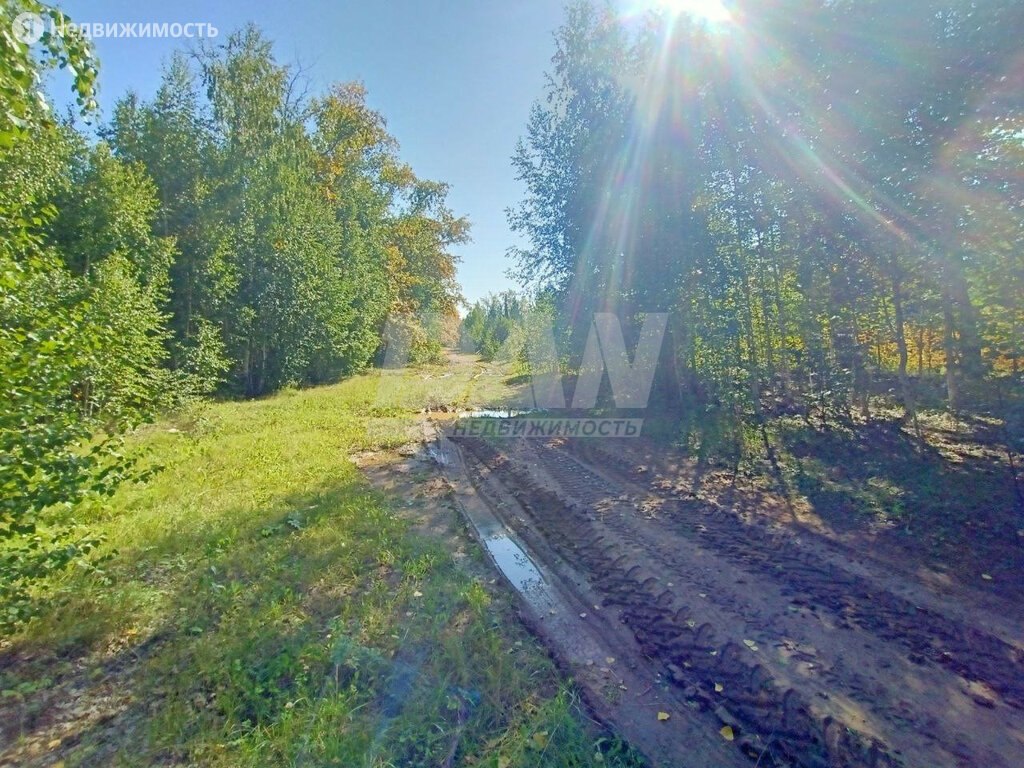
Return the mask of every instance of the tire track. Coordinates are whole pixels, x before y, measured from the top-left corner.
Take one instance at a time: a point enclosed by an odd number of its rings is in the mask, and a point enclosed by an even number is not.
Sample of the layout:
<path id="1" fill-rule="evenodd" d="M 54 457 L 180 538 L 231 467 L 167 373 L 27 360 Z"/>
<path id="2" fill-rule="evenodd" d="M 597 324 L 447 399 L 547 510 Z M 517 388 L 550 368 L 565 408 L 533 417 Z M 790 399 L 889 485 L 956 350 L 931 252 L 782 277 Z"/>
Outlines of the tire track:
<path id="1" fill-rule="evenodd" d="M 626 459 L 617 460 L 583 445 L 514 440 L 499 449 L 482 439 L 461 439 L 470 466 L 484 467 L 495 485 L 490 503 L 505 506 L 511 496 L 545 545 L 588 580 L 609 607 L 614 607 L 645 655 L 659 660 L 689 705 L 733 728 L 739 748 L 762 766 L 903 766 L 905 754 L 931 755 L 925 765 L 1015 766 L 1014 751 L 1024 757 L 1024 741 L 1007 730 L 987 748 L 984 734 L 999 728 L 999 715 L 1009 707 L 1019 710 L 1024 696 L 1020 651 L 994 636 L 907 601 L 795 544 L 786 534 L 739 521 L 736 516 L 656 488 L 644 495 L 653 478 L 636 474 Z M 952 674 L 982 686 L 964 701 L 984 727 L 974 734 L 942 726 L 946 715 L 937 704 L 917 707 L 901 698 L 901 677 L 925 681 L 939 690 L 953 682 Z M 791 669 L 753 653 L 737 639 L 760 635 L 782 637 L 778 652 Z M 871 649 L 862 653 L 883 668 L 863 671 L 844 652 L 855 643 Z M 807 654 L 804 629 L 814 624 L 823 653 Z M 695 604 L 693 594 L 680 598 L 666 577 L 701 593 Z M 772 605 L 788 601 L 793 615 L 779 615 Z M 736 583 L 724 585 L 721 569 L 726 562 Z M 980 710 L 999 705 L 999 713 Z"/>
<path id="2" fill-rule="evenodd" d="M 837 626 L 855 625 L 904 647 L 911 662 L 931 661 L 968 680 L 984 683 L 1013 708 L 1024 709 L 1024 653 L 993 635 L 948 618 L 934 610 L 916 605 L 834 565 L 793 544 L 787 536 L 773 532 L 764 527 L 739 523 L 727 513 L 702 515 L 701 525 L 692 523 L 699 504 L 673 496 L 668 499 L 668 521 L 674 530 L 705 543 L 731 561 L 754 573 L 784 582 L 784 587 L 797 604 L 804 603 L 825 608 L 837 616 Z M 635 474 L 625 461 L 605 454 L 605 462 L 621 473 Z M 581 469 L 597 481 L 607 485 L 602 477 L 580 464 Z"/>
<path id="3" fill-rule="evenodd" d="M 548 541 L 573 567 L 588 575 L 594 587 L 604 596 L 606 605 L 616 607 L 645 654 L 661 659 L 691 705 L 713 715 L 735 731 L 739 748 L 764 766 L 804 766 L 811 768 L 830 766 L 900 766 L 883 743 L 852 730 L 831 716 L 820 717 L 794 688 L 780 686 L 770 672 L 749 658 L 750 651 L 731 641 L 723 641 L 710 623 L 694 624 L 686 607 L 673 605 L 672 595 L 659 585 L 660 578 L 642 562 L 644 554 L 615 535 L 602 535 L 597 518 L 587 507 L 601 502 L 607 491 L 581 472 L 571 472 L 565 484 L 588 502 L 570 501 L 536 483 L 529 472 L 513 464 L 482 440 L 461 440 L 461 444 L 491 471 L 510 479 L 506 486 Z M 544 456 L 565 471 L 566 457 Z M 726 707 L 714 686 L 730 691 Z"/>

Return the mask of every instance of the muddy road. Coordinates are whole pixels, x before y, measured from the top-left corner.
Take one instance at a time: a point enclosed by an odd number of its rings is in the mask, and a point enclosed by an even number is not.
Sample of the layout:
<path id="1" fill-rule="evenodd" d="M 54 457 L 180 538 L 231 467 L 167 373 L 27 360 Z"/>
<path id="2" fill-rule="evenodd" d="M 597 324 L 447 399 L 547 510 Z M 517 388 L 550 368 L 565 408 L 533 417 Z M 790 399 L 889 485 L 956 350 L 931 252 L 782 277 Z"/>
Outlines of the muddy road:
<path id="1" fill-rule="evenodd" d="M 480 538 L 493 540 L 498 527 L 537 569 L 542 585 L 514 584 L 524 596 L 524 614 L 582 686 L 593 709 L 660 766 L 800 766 L 805 768 L 889 766 L 1016 768 L 1024 764 L 1024 648 L 1018 604 L 1001 605 L 953 586 L 932 583 L 895 563 L 859 553 L 809 529 L 721 508 L 695 497 L 662 452 L 641 440 L 487 439 L 465 437 L 441 440 L 449 454 L 445 470 L 466 513 L 489 521 Z"/>

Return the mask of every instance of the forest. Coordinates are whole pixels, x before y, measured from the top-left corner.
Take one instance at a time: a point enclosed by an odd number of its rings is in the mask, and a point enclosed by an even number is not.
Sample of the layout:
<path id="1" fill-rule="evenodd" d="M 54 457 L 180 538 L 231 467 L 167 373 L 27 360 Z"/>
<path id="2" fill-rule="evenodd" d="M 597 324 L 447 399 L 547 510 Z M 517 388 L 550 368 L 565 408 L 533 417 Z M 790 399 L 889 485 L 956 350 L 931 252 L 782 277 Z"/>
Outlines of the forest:
<path id="1" fill-rule="evenodd" d="M 310 95 L 301 70 L 276 62 L 269 42 L 254 25 L 233 33 L 225 44 L 174 56 L 151 103 L 129 93 L 117 102 L 110 120 L 87 132 L 82 122 L 94 116 L 97 69 L 87 40 L 72 34 L 44 38 L 49 50 L 41 62 L 5 28 L 2 86 L 5 100 L 0 157 L 0 320 L 0 378 L 4 383 L 0 412 L 0 536 L 19 544 L 3 548 L 0 591 L 7 604 L 4 621 L 22 619 L 29 609 L 24 586 L 34 577 L 89 553 L 97 542 L 58 525 L 42 537 L 36 531 L 37 516 L 48 508 L 111 492 L 133 473 L 132 460 L 119 450 L 124 432 L 192 399 L 213 395 L 256 397 L 287 387 L 329 382 L 373 364 L 387 316 L 408 318 L 417 360 L 437 356 L 444 328 L 456 323 L 460 293 L 450 246 L 468 238 L 469 224 L 446 207 L 446 184 L 420 179 L 401 158 L 382 116 L 367 107 L 360 83 L 338 83 L 319 96 Z M 55 119 L 40 86 L 46 67 L 72 70 L 80 115 Z M 435 328 L 416 327 L 417 318 L 431 318 Z M 47 12 L 38 3 L 17 6 Z"/>
<path id="2" fill-rule="evenodd" d="M 681 420 L 682 440 L 700 441 L 715 423 L 715 451 L 733 452 L 743 440 L 743 426 L 793 412 L 815 420 L 871 420 L 872 408 L 896 405 L 912 423 L 919 407 L 953 410 L 999 409 L 1019 429 L 1021 380 L 1024 283 L 1024 133 L 1019 34 L 1023 20 L 1020 5 L 996 0 L 961 7 L 927 0 L 893 4 L 864 2 L 733 4 L 735 15 L 747 10 L 742 31 L 729 38 L 683 16 L 625 20 L 597 6 L 574 5 L 559 33 L 547 91 L 535 107 L 512 161 L 528 195 L 508 216 L 527 244 L 508 252 L 525 292 L 478 301 L 464 323 L 465 345 L 494 356 L 533 299 L 558 323 L 564 369 L 578 367 L 593 312 L 611 312 L 638 327 L 642 313 L 669 312 L 670 334 L 660 362 L 657 405 Z"/>

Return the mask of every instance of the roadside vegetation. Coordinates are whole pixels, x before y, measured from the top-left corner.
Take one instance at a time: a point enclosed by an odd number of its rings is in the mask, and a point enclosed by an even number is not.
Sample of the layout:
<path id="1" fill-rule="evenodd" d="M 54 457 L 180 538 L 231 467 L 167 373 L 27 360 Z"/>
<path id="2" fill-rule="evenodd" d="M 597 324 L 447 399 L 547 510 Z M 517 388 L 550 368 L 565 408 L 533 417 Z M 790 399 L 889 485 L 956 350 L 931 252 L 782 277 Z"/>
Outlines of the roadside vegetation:
<path id="1" fill-rule="evenodd" d="M 709 26 L 682 13 L 636 20 L 584 2 L 570 6 L 544 93 L 538 100 L 512 162 L 528 192 L 509 220 L 527 244 L 511 251 L 520 278 L 551 301 L 567 370 L 579 365 L 595 311 L 614 313 L 634 339 L 645 312 L 670 315 L 653 402 L 679 419 L 683 440 L 700 442 L 728 428 L 727 450 L 745 450 L 744 423 L 757 428 L 776 413 L 795 413 L 817 424 L 873 419 L 872 398 L 887 394 L 911 426 L 919 409 L 937 406 L 953 412 L 1008 408 L 1021 389 L 1024 280 L 1021 175 L 1024 152 L 1019 94 L 1008 87 L 1019 51 L 1020 4 L 991 0 L 957 8 L 929 0 L 901 5 L 865 0 L 772 8 L 756 2 L 734 4 L 735 25 Z M 507 321 L 499 298 L 480 303 L 466 320 L 485 319 L 490 331 L 466 329 L 483 344 Z M 930 51 L 928 63 L 900 55 L 908 44 Z"/>
<path id="2" fill-rule="evenodd" d="M 95 96 L 99 73 L 89 41 L 64 23 L 60 11 L 32 0 L 1 2 L 0 92 L 0 318 L 0 594 L 0 629 L 14 628 L 33 617 L 32 582 L 95 553 L 103 540 L 76 519 L 80 508 L 112 494 L 123 481 L 147 476 L 122 449 L 122 434 L 208 395 L 257 397 L 286 387 L 331 382 L 369 367 L 378 357 L 387 318 L 407 331 L 412 361 L 440 359 L 442 343 L 454 332 L 460 298 L 450 246 L 465 240 L 470 225 L 447 208 L 445 183 L 420 179 L 402 159 L 381 115 L 368 108 L 361 85 L 343 82 L 307 98 L 303 72 L 275 60 L 271 44 L 254 25 L 232 33 L 223 44 L 172 57 L 151 102 L 125 93 L 106 122 L 98 123 Z M 54 69 L 64 69 L 81 111 L 75 119 L 58 120 L 43 84 Z M 15 18 L 33 12 L 69 30 L 65 36 L 45 33 L 36 46 L 19 40 Z"/>
<path id="3" fill-rule="evenodd" d="M 351 460 L 354 454 L 406 445 L 425 410 L 451 410 L 502 395 L 502 377 L 485 365 L 358 374 L 377 358 L 387 317 L 405 334 L 412 361 L 442 360 L 441 344 L 454 330 L 458 291 L 449 246 L 465 238 L 469 225 L 445 207 L 446 185 L 416 178 L 357 84 L 340 84 L 314 100 L 299 98 L 301 73 L 275 62 L 269 42 L 252 26 L 191 58 L 174 57 L 152 103 L 127 94 L 95 139 L 54 117 L 42 85 L 48 69 L 66 68 L 84 119 L 94 119 L 98 69 L 89 43 L 73 32 L 29 46 L 17 38 L 13 19 L 25 11 L 60 20 L 60 12 L 33 0 L 0 3 L 0 170 L 0 645 L 0 763 L 19 765 L 584 765 L 636 765 L 628 750 L 589 723 L 572 688 L 517 619 L 513 604 L 491 576 L 450 506 L 433 511 L 464 549 L 412 528 L 411 516 L 427 504 L 421 497 L 387 498 L 371 488 Z M 295 388 L 342 378 L 345 382 L 310 391 Z"/>
<path id="4" fill-rule="evenodd" d="M 359 375 L 338 385 L 283 393 L 267 399 L 202 406 L 144 429 L 128 442 L 163 469 L 146 484 L 123 487 L 109 503 L 80 513 L 80 521 L 105 540 L 103 569 L 73 567 L 35 586 L 34 597 L 44 607 L 35 621 L 0 646 L 0 763 L 54 765 L 151 765 L 531 766 L 640 765 L 623 746 L 589 723 L 575 694 L 537 642 L 519 624 L 513 599 L 495 581 L 475 544 L 460 558 L 438 538 L 412 529 L 410 519 L 426 503 L 417 496 L 386 498 L 371 488 L 351 460 L 356 453 L 401 447 L 414 435 L 429 396 L 434 407 L 463 408 L 488 403 L 508 392 L 499 368 L 467 363 Z M 460 536 L 465 536 L 457 512 L 449 506 L 437 514 Z"/>

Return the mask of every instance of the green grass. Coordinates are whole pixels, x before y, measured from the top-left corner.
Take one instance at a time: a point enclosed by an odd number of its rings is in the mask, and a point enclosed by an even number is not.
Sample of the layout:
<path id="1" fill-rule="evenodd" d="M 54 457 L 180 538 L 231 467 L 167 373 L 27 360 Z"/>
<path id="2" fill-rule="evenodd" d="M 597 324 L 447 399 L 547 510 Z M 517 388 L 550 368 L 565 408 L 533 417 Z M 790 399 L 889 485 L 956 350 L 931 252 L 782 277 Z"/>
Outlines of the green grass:
<path id="1" fill-rule="evenodd" d="M 146 485 L 124 488 L 106 508 L 94 510 L 81 520 L 106 536 L 114 556 L 101 575 L 76 568 L 40 588 L 43 613 L 0 650 L 0 710 L 8 751 L 0 739 L 0 757 L 30 763 L 76 765 L 545 766 L 636 765 L 636 757 L 589 726 L 574 694 L 543 650 L 517 623 L 511 597 L 492 584 L 479 556 L 457 561 L 440 541 L 415 533 L 399 510 L 408 500 L 386 498 L 369 487 L 349 458 L 355 452 L 406 444 L 420 409 L 491 404 L 510 394 L 501 376 L 480 366 L 461 365 L 450 376 L 444 366 L 360 376 L 334 386 L 286 393 L 260 401 L 215 404 L 148 429 L 132 442 L 164 469 Z"/>

